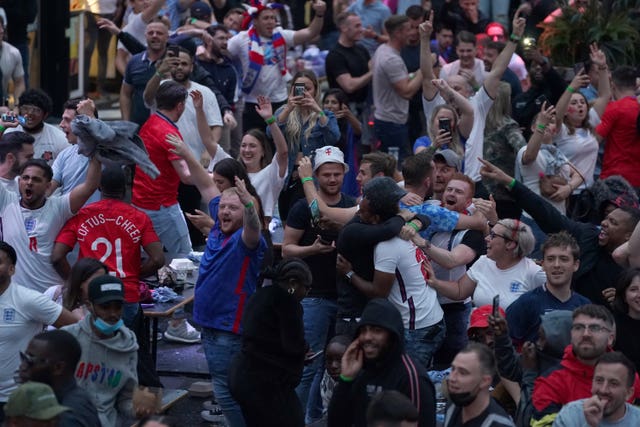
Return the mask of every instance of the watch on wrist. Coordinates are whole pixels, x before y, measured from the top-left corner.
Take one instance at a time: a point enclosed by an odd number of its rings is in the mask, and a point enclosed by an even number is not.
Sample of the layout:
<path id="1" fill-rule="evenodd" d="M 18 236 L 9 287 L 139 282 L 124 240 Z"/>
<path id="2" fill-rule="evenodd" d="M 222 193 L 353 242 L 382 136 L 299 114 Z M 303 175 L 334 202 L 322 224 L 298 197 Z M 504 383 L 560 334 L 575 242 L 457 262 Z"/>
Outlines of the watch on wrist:
<path id="1" fill-rule="evenodd" d="M 346 273 L 345 272 L 345 276 L 350 282 L 351 280 L 353 275 L 355 274 L 353 270 L 350 271 Z"/>

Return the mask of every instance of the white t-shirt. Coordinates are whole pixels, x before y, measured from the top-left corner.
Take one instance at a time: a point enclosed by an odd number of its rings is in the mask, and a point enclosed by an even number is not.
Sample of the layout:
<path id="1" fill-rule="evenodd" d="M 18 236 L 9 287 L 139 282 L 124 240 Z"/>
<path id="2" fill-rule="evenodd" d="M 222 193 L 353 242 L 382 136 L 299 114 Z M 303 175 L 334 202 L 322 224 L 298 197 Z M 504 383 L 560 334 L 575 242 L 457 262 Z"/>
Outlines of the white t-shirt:
<path id="1" fill-rule="evenodd" d="M 411 242 L 402 240 L 398 236 L 377 245 L 374 251 L 374 260 L 375 270 L 385 273 L 396 274 L 396 278 L 387 299 L 396 306 L 402 315 L 404 327 L 408 329 L 419 329 L 431 326 L 442 320 L 443 312 L 438 302 L 436 290 L 426 285 L 426 271 L 422 269 L 423 263 L 430 262 L 421 250 Z M 397 280 L 399 275 L 402 280 Z"/>
<path id="2" fill-rule="evenodd" d="M 546 275 L 540 266 L 530 259 L 526 257 L 522 259 L 515 265 L 505 270 L 499 269 L 494 261 L 482 255 L 467 272 L 467 276 L 477 284 L 473 296 L 473 300 L 476 307 L 491 304 L 495 295 L 500 294 L 500 307 L 505 310 L 519 297 L 526 292 L 543 285 L 546 281 Z"/>
<path id="3" fill-rule="evenodd" d="M 38 133 L 28 133 L 35 138 L 33 146 L 34 150 L 34 154 L 33 158 L 46 160 L 51 167 L 53 162 L 60 152 L 70 146 L 64 133 L 57 127 L 47 123 L 44 123 L 43 129 Z M 16 131 L 21 131 L 25 132 L 21 124 L 14 128 L 7 128 L 4 134 Z"/>
<path id="4" fill-rule="evenodd" d="M 464 163 L 464 174 L 468 176 L 475 182 L 481 181 L 481 177 L 479 172 L 482 166 L 478 159 L 483 157 L 484 132 L 486 117 L 494 101 L 487 93 L 483 85 L 478 92 L 470 98 L 474 113 L 474 120 L 472 130 L 465 144 Z M 426 122 L 430 124 L 432 113 L 436 106 L 446 103 L 439 93 L 432 100 L 428 101 L 422 96 L 422 100 Z"/>
<path id="5" fill-rule="evenodd" d="M 70 208 L 69 194 L 63 196 L 47 198 L 45 204 L 40 209 L 31 210 L 20 207 L 20 195 L 6 191 L 2 186 L 0 190 L 0 214 L 3 239 L 13 247 L 17 254 L 17 260 L 14 281 L 42 293 L 51 286 L 62 284 L 63 280 L 55 270 L 51 262 L 52 250 L 58 233 L 69 218 L 73 215 Z"/>
<path id="6" fill-rule="evenodd" d="M 253 103 L 257 103 L 257 95 L 263 95 L 268 96 L 272 102 L 276 103 L 286 101 L 288 97 L 288 94 L 286 82 L 290 79 L 290 75 L 282 76 L 280 66 L 276 63 L 272 64 L 263 65 L 254 86 L 249 94 L 245 94 L 245 101 Z M 235 61 L 239 61 L 242 68 L 242 76 L 245 76 L 249 67 L 249 53 L 250 39 L 247 31 L 243 31 L 232 37 L 228 42 L 228 49 L 230 57 Z M 274 31 L 279 31 L 284 39 L 286 44 L 287 49 L 293 45 L 294 35 L 295 31 L 283 29 L 279 27 Z M 264 55 L 264 46 L 271 46 L 271 39 L 265 38 L 261 38 Z"/>
<path id="7" fill-rule="evenodd" d="M 581 190 L 592 185 L 598 152 L 599 144 L 594 133 L 582 128 L 575 129 L 574 135 L 569 135 L 567 126 L 563 123 L 559 131 L 553 138 L 554 143 L 565 155 L 574 166 L 580 171 L 586 182 L 577 187 L 573 194 L 579 194 Z M 593 129 L 601 122 L 599 115 L 594 108 L 589 108 L 589 123 Z"/>
<path id="8" fill-rule="evenodd" d="M 274 155 L 270 164 L 258 172 L 252 173 L 248 173 L 249 178 L 257 193 L 261 198 L 264 215 L 272 218 L 274 209 L 280 193 L 284 186 L 287 173 L 287 169 L 281 178 L 276 156 Z"/>
<path id="9" fill-rule="evenodd" d="M 17 177 L 13 179 L 8 179 L 0 177 L 0 185 L 1 185 L 7 190 L 14 193 L 19 194 L 18 177 Z"/>
<path id="10" fill-rule="evenodd" d="M 527 165 L 522 164 L 523 155 L 527 147 L 525 146 L 519 150 L 516 157 L 515 172 L 515 178 L 520 181 L 532 191 L 544 198 L 540 193 L 540 174 L 545 173 L 549 159 L 550 153 L 540 150 L 535 160 Z M 566 205 L 565 201 L 556 202 L 545 197 L 545 200 L 551 204 L 562 214 L 566 214 Z M 562 168 L 562 175 L 568 179 L 570 175 L 570 166 L 564 165 Z M 530 218 L 529 214 L 523 211 L 524 215 Z"/>
<path id="11" fill-rule="evenodd" d="M 445 80 L 452 76 L 459 74 L 460 68 L 460 60 L 456 60 L 443 66 L 440 72 L 439 78 Z M 474 62 L 473 73 L 478 84 L 482 85 L 486 76 L 485 68 L 484 63 L 481 59 L 474 58 Z"/>
<path id="12" fill-rule="evenodd" d="M 0 310 L 2 314 L 0 321 L 0 366 L 0 402 L 7 402 L 9 394 L 17 387 L 13 378 L 20 364 L 19 350 L 24 352 L 31 338 L 43 330 L 44 325 L 50 325 L 58 319 L 62 311 L 62 307 L 54 302 L 44 295 L 36 291 L 21 286 L 14 280 L 5 292 L 0 295 Z"/>
<path id="13" fill-rule="evenodd" d="M 142 17 L 142 13 L 136 13 L 138 14 L 132 12 L 129 16 L 127 24 L 121 30 L 130 34 L 141 43 L 146 46 L 147 44 L 145 33 L 147 24 L 143 21 Z M 128 51 L 122 42 L 118 41 L 117 45 L 117 49 L 122 49 L 128 52 Z"/>
<path id="14" fill-rule="evenodd" d="M 195 108 L 191 96 L 188 96 L 185 105 L 185 110 L 176 123 L 177 126 L 183 139 L 197 159 L 200 159 L 205 149 L 199 134 Z M 215 94 L 207 87 L 196 82 L 190 81 L 189 93 L 195 90 L 200 91 L 203 97 L 203 107 L 208 126 L 223 126 L 222 118 Z M 162 80 L 161 85 L 165 82 L 170 80 Z M 155 105 L 150 106 L 155 111 Z"/>
<path id="15" fill-rule="evenodd" d="M 19 78 L 24 76 L 24 72 L 21 55 L 18 49 L 12 45 L 6 42 L 2 42 L 2 48 L 0 58 L 0 68 L 2 72 L 2 84 L 3 92 L 7 97 L 8 93 L 9 82 L 12 80 L 14 81 Z"/>

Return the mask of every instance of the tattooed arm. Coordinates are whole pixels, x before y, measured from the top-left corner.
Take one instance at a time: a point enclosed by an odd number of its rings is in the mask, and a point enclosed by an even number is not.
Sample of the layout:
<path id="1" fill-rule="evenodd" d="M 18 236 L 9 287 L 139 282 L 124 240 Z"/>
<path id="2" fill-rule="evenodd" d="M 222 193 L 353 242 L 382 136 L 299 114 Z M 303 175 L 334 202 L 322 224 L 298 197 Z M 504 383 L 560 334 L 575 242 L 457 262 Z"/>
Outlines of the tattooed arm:
<path id="1" fill-rule="evenodd" d="M 249 249 L 253 249 L 257 247 L 259 243 L 261 235 L 261 229 L 259 216 L 255 204 L 256 202 L 246 189 L 244 182 L 237 177 L 235 177 L 236 192 L 241 202 L 244 206 L 242 239 L 244 243 Z"/>

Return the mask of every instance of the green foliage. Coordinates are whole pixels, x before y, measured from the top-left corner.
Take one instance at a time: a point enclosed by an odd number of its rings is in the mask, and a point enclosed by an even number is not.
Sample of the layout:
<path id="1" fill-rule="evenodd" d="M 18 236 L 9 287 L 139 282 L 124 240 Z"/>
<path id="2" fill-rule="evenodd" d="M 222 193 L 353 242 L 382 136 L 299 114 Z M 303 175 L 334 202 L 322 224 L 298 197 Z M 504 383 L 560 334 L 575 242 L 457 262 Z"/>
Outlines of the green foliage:
<path id="1" fill-rule="evenodd" d="M 578 8 L 569 6 L 567 0 L 559 0 L 562 14 L 552 22 L 539 24 L 543 31 L 538 42 L 544 54 L 552 58 L 554 64 L 562 66 L 571 66 L 577 62 L 583 61 L 589 58 L 589 43 L 597 42 L 599 46 L 606 54 L 609 64 L 613 67 L 620 65 L 631 65 L 640 62 L 640 35 L 638 31 L 640 27 L 640 0 L 588 0 L 585 8 Z"/>

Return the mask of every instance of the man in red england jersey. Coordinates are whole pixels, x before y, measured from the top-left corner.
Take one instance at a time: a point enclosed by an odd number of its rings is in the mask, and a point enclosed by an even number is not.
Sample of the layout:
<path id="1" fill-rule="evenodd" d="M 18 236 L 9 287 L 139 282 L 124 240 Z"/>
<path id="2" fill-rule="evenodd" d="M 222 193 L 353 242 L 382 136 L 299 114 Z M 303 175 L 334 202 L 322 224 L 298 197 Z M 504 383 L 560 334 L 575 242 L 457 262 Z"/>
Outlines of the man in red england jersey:
<path id="1" fill-rule="evenodd" d="M 56 239 L 52 255 L 52 262 L 59 274 L 66 280 L 69 276 L 70 266 L 65 256 L 78 244 L 79 248 L 79 258 L 91 257 L 98 259 L 108 267 L 110 273 L 121 279 L 124 283 L 125 299 L 123 318 L 126 326 L 136 332 L 140 346 L 138 361 L 143 362 L 144 343 L 148 343 L 148 338 L 144 340 L 141 322 L 135 322 L 141 319 L 141 310 L 139 306 L 139 278 L 156 274 L 157 270 L 164 264 L 164 256 L 161 244 L 150 219 L 145 213 L 124 202 L 125 192 L 125 178 L 122 168 L 118 165 L 110 165 L 104 168 L 100 186 L 102 200 L 85 206 L 65 224 Z M 139 371 L 139 380 L 142 385 L 146 375 Z M 141 247 L 148 257 L 141 259 Z M 144 385 L 157 385 L 152 382 Z"/>

